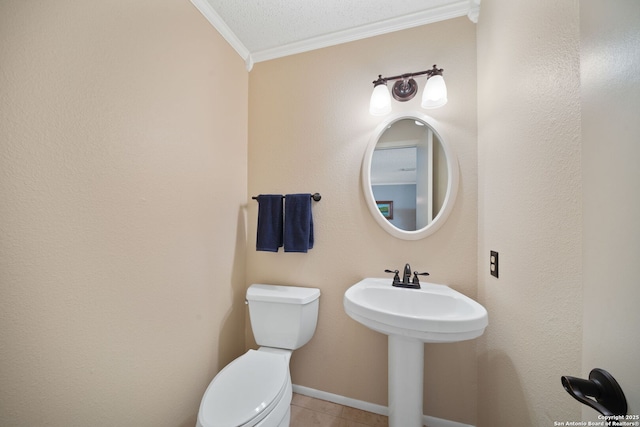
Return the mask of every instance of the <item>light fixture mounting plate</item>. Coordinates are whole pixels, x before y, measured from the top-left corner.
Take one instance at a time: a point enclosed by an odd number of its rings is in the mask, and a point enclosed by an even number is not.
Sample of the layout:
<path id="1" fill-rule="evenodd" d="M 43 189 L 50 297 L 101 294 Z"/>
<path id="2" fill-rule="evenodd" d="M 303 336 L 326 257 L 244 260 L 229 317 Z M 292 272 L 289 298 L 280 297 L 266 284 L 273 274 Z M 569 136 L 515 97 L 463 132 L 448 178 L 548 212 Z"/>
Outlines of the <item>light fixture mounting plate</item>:
<path id="1" fill-rule="evenodd" d="M 396 81 L 393 86 L 391 91 L 394 99 L 401 102 L 405 102 L 411 100 L 415 96 L 418 91 L 418 86 L 416 82 L 413 78 L 408 79 L 404 79 Z"/>

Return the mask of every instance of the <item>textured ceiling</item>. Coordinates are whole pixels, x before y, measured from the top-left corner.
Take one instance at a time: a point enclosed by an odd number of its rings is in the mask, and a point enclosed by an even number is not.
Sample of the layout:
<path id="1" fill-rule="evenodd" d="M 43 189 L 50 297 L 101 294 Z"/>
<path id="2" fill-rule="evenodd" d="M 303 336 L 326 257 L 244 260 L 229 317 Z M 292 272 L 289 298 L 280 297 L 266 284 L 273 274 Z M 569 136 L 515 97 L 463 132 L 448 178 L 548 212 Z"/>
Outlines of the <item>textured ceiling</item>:
<path id="1" fill-rule="evenodd" d="M 403 29 L 456 17 L 468 15 L 475 22 L 479 9 L 480 0 L 274 0 L 190 0 L 247 62 L 249 69 L 252 63 Z"/>

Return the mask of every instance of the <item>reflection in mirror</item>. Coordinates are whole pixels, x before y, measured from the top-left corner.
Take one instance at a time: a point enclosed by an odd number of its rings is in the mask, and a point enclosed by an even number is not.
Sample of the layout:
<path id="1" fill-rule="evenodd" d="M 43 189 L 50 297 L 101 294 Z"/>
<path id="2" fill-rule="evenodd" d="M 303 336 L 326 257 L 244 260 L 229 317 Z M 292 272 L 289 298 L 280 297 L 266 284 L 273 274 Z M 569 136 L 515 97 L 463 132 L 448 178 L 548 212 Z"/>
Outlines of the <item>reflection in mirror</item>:
<path id="1" fill-rule="evenodd" d="M 386 205 L 390 203 L 393 208 L 393 215 L 383 214 L 388 221 L 399 229 L 413 231 L 426 227 L 433 221 L 442 207 L 447 186 L 447 170 L 446 159 L 439 140 L 430 127 L 415 119 L 402 119 L 389 126 L 379 138 L 373 153 L 370 175 L 373 194 L 379 208 L 388 209 Z"/>
<path id="2" fill-rule="evenodd" d="M 428 121 L 426 116 L 420 113 L 395 115 L 378 126 L 370 141 L 364 157 L 362 173 L 363 188 L 369 209 L 376 220 L 387 232 L 402 239 L 411 240 L 422 238 L 436 231 L 442 224 L 452 209 L 457 191 L 458 173 L 457 160 L 452 150 Z"/>

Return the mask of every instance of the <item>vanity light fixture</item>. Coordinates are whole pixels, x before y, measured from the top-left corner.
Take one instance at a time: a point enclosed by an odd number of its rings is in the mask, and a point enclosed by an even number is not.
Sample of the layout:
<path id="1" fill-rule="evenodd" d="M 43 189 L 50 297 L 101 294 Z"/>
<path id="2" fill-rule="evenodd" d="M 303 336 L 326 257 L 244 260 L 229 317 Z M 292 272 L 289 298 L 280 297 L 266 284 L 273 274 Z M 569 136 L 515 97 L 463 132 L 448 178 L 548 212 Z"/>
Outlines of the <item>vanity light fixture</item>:
<path id="1" fill-rule="evenodd" d="M 391 112 L 391 97 L 387 88 L 387 82 L 396 80 L 391 90 L 394 99 L 400 102 L 405 102 L 413 98 L 416 94 L 418 90 L 418 86 L 413 77 L 427 75 L 427 80 L 423 94 L 421 104 L 422 108 L 429 109 L 441 107 L 447 103 L 447 89 L 442 75 L 444 69 L 438 69 L 435 64 L 432 69 L 413 73 L 409 73 L 396 76 L 386 77 L 379 76 L 377 80 L 373 81 L 374 89 L 370 101 L 370 114 L 378 116 L 385 115 Z"/>

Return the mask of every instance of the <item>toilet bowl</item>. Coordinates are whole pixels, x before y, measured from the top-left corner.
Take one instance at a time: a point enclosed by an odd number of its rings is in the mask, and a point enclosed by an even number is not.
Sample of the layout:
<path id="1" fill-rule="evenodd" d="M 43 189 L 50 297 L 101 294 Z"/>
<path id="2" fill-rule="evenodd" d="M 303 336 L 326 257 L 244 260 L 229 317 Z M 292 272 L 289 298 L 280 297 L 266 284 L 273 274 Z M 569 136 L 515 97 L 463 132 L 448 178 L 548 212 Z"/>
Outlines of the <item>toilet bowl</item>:
<path id="1" fill-rule="evenodd" d="M 289 368 L 289 363 L 293 350 L 302 347 L 310 340 L 316 329 L 320 293 L 320 289 L 256 284 L 249 287 L 246 297 L 254 336 L 260 348 L 256 350 L 250 350 L 230 363 L 216 375 L 207 388 L 201 402 L 196 427 L 288 427 L 290 419 L 290 407 L 292 396 L 292 386 Z"/>
<path id="2" fill-rule="evenodd" d="M 267 427 L 275 426 L 285 427 L 289 425 L 289 407 L 292 396 L 292 389 L 287 356 L 263 351 L 250 350 L 236 359 L 224 368 L 214 379 L 208 387 L 203 398 L 198 416 L 198 422 L 197 427 L 250 427 L 254 426 Z"/>

